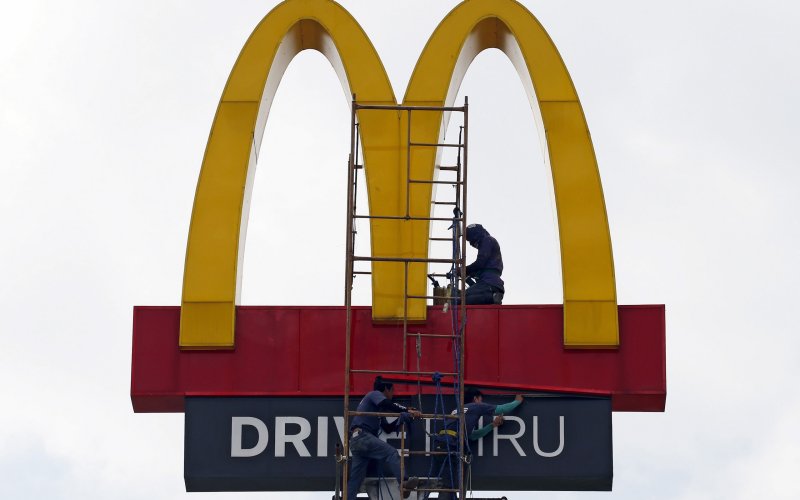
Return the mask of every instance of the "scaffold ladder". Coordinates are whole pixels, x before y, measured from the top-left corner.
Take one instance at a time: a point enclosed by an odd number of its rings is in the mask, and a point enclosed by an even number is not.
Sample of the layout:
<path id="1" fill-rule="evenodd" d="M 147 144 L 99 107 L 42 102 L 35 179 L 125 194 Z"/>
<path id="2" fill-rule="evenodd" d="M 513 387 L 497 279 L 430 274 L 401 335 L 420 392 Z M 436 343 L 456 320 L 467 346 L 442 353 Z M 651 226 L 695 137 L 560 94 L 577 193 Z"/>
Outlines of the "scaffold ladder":
<path id="1" fill-rule="evenodd" d="M 360 104 L 353 95 L 351 111 L 351 134 L 348 167 L 345 297 L 346 320 L 343 445 L 338 459 L 341 471 L 341 483 L 337 469 L 337 490 L 335 498 L 341 498 L 340 490 L 346 492 L 349 468 L 350 417 L 361 415 L 400 417 L 395 413 L 360 413 L 349 408 L 353 374 L 366 374 L 400 376 L 417 383 L 417 396 L 422 417 L 443 424 L 448 419 L 458 419 L 458 451 L 406 450 L 406 428 L 400 430 L 401 444 L 400 462 L 401 476 L 405 477 L 407 457 L 418 455 L 428 456 L 449 455 L 455 464 L 451 485 L 440 485 L 431 480 L 416 489 L 419 498 L 426 498 L 433 492 L 456 492 L 463 500 L 466 492 L 465 468 L 466 460 L 463 402 L 464 394 L 464 335 L 466 324 L 465 285 L 465 272 L 467 200 L 468 101 L 465 97 L 463 106 L 438 107 L 434 106 L 407 106 Z M 402 336 L 402 368 L 386 367 L 386 369 L 352 367 L 351 342 L 353 332 L 352 309 L 352 292 L 355 276 L 370 275 L 371 271 L 355 270 L 356 262 L 395 262 L 404 264 Z M 406 197 L 404 214 L 359 214 L 357 210 L 358 172 L 364 168 L 359 159 L 359 112 L 388 112 L 406 115 Z M 430 221 L 451 221 L 449 237 L 431 237 L 431 241 L 452 242 L 451 258 L 411 258 L 402 256 L 380 257 L 355 255 L 356 221 L 361 219 L 368 220 Z M 449 265 L 449 272 L 428 274 L 434 277 L 448 277 L 450 294 L 443 299 L 451 314 L 451 332 L 429 333 L 413 332 L 409 330 L 409 301 L 442 299 L 429 294 L 417 295 L 409 294 L 409 267 L 410 263 L 425 263 L 429 265 Z M 445 120 L 452 113 L 462 113 L 463 121 L 457 143 L 437 142 L 433 143 L 415 142 L 412 136 L 412 119 L 416 113 L 440 112 Z M 438 154 L 442 148 L 457 148 L 456 165 L 435 165 L 437 172 L 454 175 L 455 179 L 444 180 L 412 178 L 412 152 L 413 148 L 436 148 Z M 452 416 L 437 404 L 432 413 L 423 409 L 421 380 L 449 375 L 453 380 L 456 412 Z M 411 187 L 415 184 L 446 185 L 455 186 L 455 199 L 448 201 L 432 201 L 431 212 L 424 217 L 411 215 Z M 420 371 L 423 342 L 435 342 L 452 341 L 454 356 L 453 370 L 439 372 Z M 408 352 L 408 337 L 415 338 L 417 355 L 416 370 L 409 369 Z M 444 205 L 453 207 L 453 217 L 435 217 L 434 208 Z M 400 488 L 401 499 L 404 493 L 401 481 Z M 388 338 L 387 346 L 395 346 Z"/>

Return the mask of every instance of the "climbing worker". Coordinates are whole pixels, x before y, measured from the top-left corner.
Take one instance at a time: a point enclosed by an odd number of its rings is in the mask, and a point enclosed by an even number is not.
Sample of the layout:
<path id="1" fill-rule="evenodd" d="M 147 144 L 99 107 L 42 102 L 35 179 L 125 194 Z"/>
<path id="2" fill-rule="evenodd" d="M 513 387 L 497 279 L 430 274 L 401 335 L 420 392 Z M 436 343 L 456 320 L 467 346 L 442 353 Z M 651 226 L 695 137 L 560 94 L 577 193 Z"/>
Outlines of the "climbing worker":
<path id="1" fill-rule="evenodd" d="M 373 461 L 388 465 L 392 473 L 404 489 L 404 498 L 408 497 L 411 490 L 417 489 L 419 478 L 411 478 L 404 482 L 400 472 L 400 461 L 397 449 L 378 438 L 379 430 L 389 433 L 397 431 L 403 423 L 408 423 L 420 417 L 419 411 L 391 402 L 394 393 L 393 384 L 385 381 L 379 376 L 374 379 L 373 390 L 362 399 L 357 408 L 357 412 L 393 412 L 400 413 L 400 418 L 390 423 L 383 417 L 368 415 L 358 415 L 353 418 L 351 426 L 349 446 L 352 457 L 347 486 L 347 500 L 355 500 L 366 474 L 369 463 Z"/>
<path id="2" fill-rule="evenodd" d="M 465 301 L 467 305 L 492 304 L 501 304 L 504 293 L 504 282 L 501 277 L 503 269 L 503 261 L 499 244 L 481 224 L 469 224 L 466 229 L 466 238 L 470 245 L 479 250 L 476 260 L 465 268 L 469 283 L 470 278 L 476 282 L 465 291 Z"/>
<path id="3" fill-rule="evenodd" d="M 482 438 L 495 428 L 504 424 L 503 414 L 510 412 L 517 408 L 523 401 L 522 395 L 516 395 L 514 401 L 501 405 L 483 403 L 483 395 L 481 391 L 475 388 L 465 390 L 464 400 L 465 432 L 468 438 L 464 446 L 465 453 L 469 453 L 469 441 L 476 441 Z M 447 419 L 444 430 L 439 431 L 434 437 L 434 447 L 437 452 L 456 453 L 451 455 L 444 454 L 436 455 L 434 459 L 434 473 L 439 475 L 441 487 L 447 489 L 458 489 L 458 465 L 457 455 L 458 449 L 457 432 L 459 420 L 453 419 Z M 457 497 L 451 492 L 439 492 L 439 500 L 453 500 Z M 479 429 L 477 428 L 482 416 L 493 416 L 492 421 Z M 450 415 L 455 415 L 458 410 L 454 410 Z"/>

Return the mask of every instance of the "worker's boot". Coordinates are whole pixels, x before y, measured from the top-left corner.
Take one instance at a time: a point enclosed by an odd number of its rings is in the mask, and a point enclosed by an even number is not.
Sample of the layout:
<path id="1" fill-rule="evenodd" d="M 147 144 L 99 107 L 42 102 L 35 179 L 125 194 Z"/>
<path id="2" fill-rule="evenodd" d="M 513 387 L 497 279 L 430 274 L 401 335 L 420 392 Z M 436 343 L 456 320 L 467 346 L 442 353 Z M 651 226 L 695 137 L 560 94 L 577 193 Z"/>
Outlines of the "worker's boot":
<path id="1" fill-rule="evenodd" d="M 412 490 L 414 490 L 418 487 L 419 483 L 419 478 L 413 477 L 403 482 L 403 498 L 408 498 Z"/>

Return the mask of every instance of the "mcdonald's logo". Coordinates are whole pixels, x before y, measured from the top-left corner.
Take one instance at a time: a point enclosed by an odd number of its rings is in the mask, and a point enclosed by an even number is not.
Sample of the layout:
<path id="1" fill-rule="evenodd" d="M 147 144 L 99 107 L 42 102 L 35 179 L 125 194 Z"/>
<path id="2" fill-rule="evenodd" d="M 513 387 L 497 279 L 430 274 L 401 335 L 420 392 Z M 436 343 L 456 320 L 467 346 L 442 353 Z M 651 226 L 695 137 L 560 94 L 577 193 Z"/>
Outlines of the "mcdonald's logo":
<path id="1" fill-rule="evenodd" d="M 186 254 L 180 322 L 180 347 L 191 349 L 222 349 L 234 347 L 235 313 L 239 293 L 249 197 L 262 136 L 276 90 L 289 63 L 301 50 L 314 49 L 327 56 L 348 95 L 356 94 L 361 103 L 393 105 L 398 104 L 382 62 L 364 31 L 345 9 L 331 0 L 288 0 L 277 6 L 259 23 L 241 51 L 225 87 L 212 126 L 196 190 Z M 616 290 L 609 228 L 595 154 L 582 108 L 569 74 L 553 42 L 533 15 L 514 0 L 466 0 L 453 9 L 434 31 L 419 58 L 402 101 L 404 105 L 450 106 L 466 71 L 477 54 L 490 47 L 502 50 L 513 63 L 531 100 L 535 118 L 540 122 L 554 185 L 559 230 L 564 299 L 564 345 L 568 347 L 617 347 L 619 342 Z M 407 123 L 405 115 L 361 110 L 359 117 L 371 214 L 396 215 L 405 201 Z M 424 221 L 372 220 L 371 227 L 373 257 L 401 255 L 420 259 L 427 256 L 429 223 Z M 403 265 L 384 262 L 372 264 L 373 320 L 390 320 L 403 317 Z M 415 119 L 410 129 L 415 142 L 437 142 L 447 126 L 442 113 L 430 113 Z M 417 179 L 434 179 L 435 151 L 414 151 L 410 175 Z M 426 217 L 430 212 L 431 185 L 415 185 L 410 215 Z M 424 263 L 409 265 L 409 294 L 423 295 L 426 288 Z M 418 301 L 409 305 L 408 319 L 425 320 L 426 306 Z"/>

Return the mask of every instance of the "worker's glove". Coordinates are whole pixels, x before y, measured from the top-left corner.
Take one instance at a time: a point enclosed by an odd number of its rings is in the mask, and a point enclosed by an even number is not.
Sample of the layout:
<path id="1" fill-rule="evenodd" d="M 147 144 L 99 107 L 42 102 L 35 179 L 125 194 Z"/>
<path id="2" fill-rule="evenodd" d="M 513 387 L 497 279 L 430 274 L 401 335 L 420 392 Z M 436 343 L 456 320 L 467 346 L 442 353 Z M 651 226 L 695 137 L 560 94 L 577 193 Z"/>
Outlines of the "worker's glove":
<path id="1" fill-rule="evenodd" d="M 412 422 L 413 418 L 411 413 L 407 412 L 402 412 L 399 418 L 398 425 L 409 424 Z"/>

